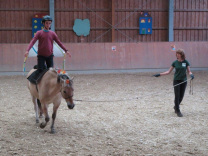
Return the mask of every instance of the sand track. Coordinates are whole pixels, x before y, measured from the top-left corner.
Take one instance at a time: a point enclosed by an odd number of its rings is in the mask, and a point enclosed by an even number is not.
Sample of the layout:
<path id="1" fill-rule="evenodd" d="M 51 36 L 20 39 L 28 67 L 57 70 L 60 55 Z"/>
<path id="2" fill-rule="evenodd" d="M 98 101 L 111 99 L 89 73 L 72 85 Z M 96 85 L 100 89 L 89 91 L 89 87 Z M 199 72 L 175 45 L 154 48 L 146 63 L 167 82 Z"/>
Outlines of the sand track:
<path id="1" fill-rule="evenodd" d="M 194 83 L 194 95 L 189 95 L 189 81 L 186 91 L 185 97 L 182 103 L 181 110 L 184 117 L 178 118 L 173 110 L 173 101 L 172 74 L 170 75 L 157 78 L 151 77 L 152 73 L 124 74 L 104 74 L 74 75 L 74 82 L 75 94 L 74 98 L 83 102 L 75 101 L 76 105 L 72 111 L 68 109 L 64 100 L 59 108 L 55 124 L 56 134 L 50 134 L 50 122 L 45 129 L 40 129 L 38 124 L 35 123 L 35 115 L 30 95 L 26 85 L 26 79 L 22 76 L 0 76 L 0 155 L 84 155 L 147 155 L 207 155 L 208 151 L 208 95 L 208 88 L 207 71 L 202 71 L 198 72 L 194 72 L 195 76 Z M 51 117 L 52 105 L 49 106 L 49 112 Z M 102 101 L 100 102 L 86 102 L 88 101 Z"/>

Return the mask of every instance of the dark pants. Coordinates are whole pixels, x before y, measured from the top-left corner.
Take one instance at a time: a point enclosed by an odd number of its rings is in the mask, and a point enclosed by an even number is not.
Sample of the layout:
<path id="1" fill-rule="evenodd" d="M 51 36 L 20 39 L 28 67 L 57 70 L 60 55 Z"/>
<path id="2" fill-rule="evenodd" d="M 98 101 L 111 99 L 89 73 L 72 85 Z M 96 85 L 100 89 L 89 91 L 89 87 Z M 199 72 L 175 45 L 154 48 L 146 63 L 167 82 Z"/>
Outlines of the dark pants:
<path id="1" fill-rule="evenodd" d="M 37 61 L 38 63 L 37 68 L 35 68 L 35 65 L 34 68 L 37 69 L 37 70 L 30 75 L 27 79 L 32 83 L 34 84 L 38 84 L 39 81 L 42 77 L 47 71 L 46 69 L 51 68 L 49 67 L 53 67 L 53 55 L 52 55 L 48 57 L 46 57 L 38 55 L 37 57 Z"/>
<path id="2" fill-rule="evenodd" d="M 53 59 L 54 55 L 51 55 L 47 57 L 42 56 L 38 55 L 37 57 L 38 65 L 38 69 L 40 74 L 44 69 L 49 68 L 54 66 L 53 61 Z"/>
<path id="3" fill-rule="evenodd" d="M 181 108 L 179 106 L 183 99 L 185 93 L 186 85 L 187 87 L 187 82 L 185 82 L 183 83 L 181 82 L 184 82 L 179 80 L 175 80 L 174 79 L 173 84 L 175 87 L 174 88 L 175 98 L 175 102 L 174 100 L 175 104 L 175 109 L 178 110 Z M 177 84 L 180 84 L 178 83 L 182 83 L 182 84 L 178 85 Z M 176 87 L 175 85 L 176 85 L 177 85 Z"/>

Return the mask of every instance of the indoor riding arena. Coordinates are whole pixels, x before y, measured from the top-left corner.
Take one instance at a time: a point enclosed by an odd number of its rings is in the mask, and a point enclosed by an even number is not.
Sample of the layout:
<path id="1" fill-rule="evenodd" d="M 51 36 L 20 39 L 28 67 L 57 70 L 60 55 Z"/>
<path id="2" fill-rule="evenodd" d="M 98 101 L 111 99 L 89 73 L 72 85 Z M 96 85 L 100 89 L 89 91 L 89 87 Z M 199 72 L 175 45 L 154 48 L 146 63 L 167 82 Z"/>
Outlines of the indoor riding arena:
<path id="1" fill-rule="evenodd" d="M 208 69 L 208 0 L 97 0 L 6 0 L 0 0 L 0 129 L 0 156 L 21 156 L 58 155 L 63 156 L 67 155 L 74 156 L 144 156 L 156 155 L 167 156 L 187 156 L 191 155 L 206 156 L 208 152 Z M 24 55 L 31 40 L 35 34 L 35 29 L 34 21 L 40 22 L 44 15 L 52 16 L 51 30 L 55 32 L 62 43 L 69 50 L 71 57 L 62 53 L 63 50 L 54 43 L 54 69 L 67 73 L 73 82 L 73 101 L 75 105 L 74 109 L 69 109 L 64 98 L 61 99 L 61 103 L 58 109 L 54 125 L 56 132 L 51 134 L 53 103 L 48 106 L 50 120 L 45 128 L 41 128 L 40 124 L 45 121 L 45 116 L 40 118 L 40 122 L 36 123 L 35 109 L 28 86 L 27 74 L 37 63 L 38 47 L 33 46 L 29 52 L 29 56 L 25 57 Z M 173 81 L 176 69 L 167 75 L 154 76 L 169 70 L 173 62 L 178 59 L 176 49 L 184 49 L 186 58 L 194 78 L 193 80 L 187 71 L 187 78 L 180 85 L 187 82 L 185 93 L 180 108 L 183 117 L 178 117 L 174 109 L 174 101 L 175 97 Z M 36 88 L 40 94 L 40 85 L 45 85 L 44 74 Z M 77 19 L 78 27 L 74 24 Z M 51 88 L 47 88 L 49 93 Z"/>

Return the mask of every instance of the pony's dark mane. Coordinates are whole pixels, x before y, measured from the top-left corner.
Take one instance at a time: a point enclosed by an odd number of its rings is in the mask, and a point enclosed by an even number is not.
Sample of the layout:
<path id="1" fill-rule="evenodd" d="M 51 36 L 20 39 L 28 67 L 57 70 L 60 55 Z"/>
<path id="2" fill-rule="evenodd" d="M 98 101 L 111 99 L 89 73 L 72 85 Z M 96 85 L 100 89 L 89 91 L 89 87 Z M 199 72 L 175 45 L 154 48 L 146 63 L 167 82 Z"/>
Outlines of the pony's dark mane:
<path id="1" fill-rule="evenodd" d="M 59 84 L 60 82 L 60 80 L 61 78 L 65 80 L 69 79 L 71 83 L 73 82 L 71 78 L 66 74 L 58 74 L 57 81 Z"/>

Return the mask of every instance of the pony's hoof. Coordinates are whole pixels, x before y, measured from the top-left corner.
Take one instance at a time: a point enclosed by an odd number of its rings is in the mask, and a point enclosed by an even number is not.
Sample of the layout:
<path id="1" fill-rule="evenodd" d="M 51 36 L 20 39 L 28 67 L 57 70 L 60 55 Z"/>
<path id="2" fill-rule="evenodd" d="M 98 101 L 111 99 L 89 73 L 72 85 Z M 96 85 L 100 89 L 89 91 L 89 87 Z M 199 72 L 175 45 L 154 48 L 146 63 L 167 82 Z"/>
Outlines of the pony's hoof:
<path id="1" fill-rule="evenodd" d="M 37 118 L 36 123 L 39 123 L 39 120 Z"/>
<path id="2" fill-rule="evenodd" d="M 43 128 L 41 129 L 45 128 L 45 124 L 43 123 L 41 123 L 40 126 L 40 128 Z"/>
<path id="3" fill-rule="evenodd" d="M 51 129 L 51 134 L 55 134 L 56 133 L 55 129 Z"/>

